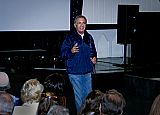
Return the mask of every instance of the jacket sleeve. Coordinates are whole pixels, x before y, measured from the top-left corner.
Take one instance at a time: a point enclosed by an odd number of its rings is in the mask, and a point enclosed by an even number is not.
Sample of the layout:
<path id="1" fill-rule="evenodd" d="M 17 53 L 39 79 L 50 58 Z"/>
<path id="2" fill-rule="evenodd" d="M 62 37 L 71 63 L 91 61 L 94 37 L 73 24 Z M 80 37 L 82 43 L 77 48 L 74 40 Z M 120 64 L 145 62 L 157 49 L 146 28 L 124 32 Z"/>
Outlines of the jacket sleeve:
<path id="1" fill-rule="evenodd" d="M 63 42 L 61 48 L 61 58 L 63 59 L 67 59 L 73 56 L 74 55 L 71 51 L 71 49 L 73 46 L 72 41 L 71 43 L 71 39 L 68 35 Z"/>
<path id="2" fill-rule="evenodd" d="M 92 36 L 90 36 L 90 45 L 91 53 L 91 57 L 96 57 L 97 59 L 97 53 L 95 45 L 94 40 Z"/>

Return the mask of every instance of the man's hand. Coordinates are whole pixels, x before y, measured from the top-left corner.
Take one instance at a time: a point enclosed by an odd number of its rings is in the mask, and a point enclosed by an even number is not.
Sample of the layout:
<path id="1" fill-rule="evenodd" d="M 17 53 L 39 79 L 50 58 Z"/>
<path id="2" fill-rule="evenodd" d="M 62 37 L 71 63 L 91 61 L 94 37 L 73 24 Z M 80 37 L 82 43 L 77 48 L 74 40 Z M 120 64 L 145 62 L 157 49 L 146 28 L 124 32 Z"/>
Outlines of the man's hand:
<path id="1" fill-rule="evenodd" d="M 96 57 L 92 57 L 94 58 L 90 58 L 93 64 L 96 64 L 97 60 L 96 61 Z"/>
<path id="2" fill-rule="evenodd" d="M 71 51 L 72 53 L 76 53 L 79 52 L 78 43 L 77 43 L 72 47 Z"/>

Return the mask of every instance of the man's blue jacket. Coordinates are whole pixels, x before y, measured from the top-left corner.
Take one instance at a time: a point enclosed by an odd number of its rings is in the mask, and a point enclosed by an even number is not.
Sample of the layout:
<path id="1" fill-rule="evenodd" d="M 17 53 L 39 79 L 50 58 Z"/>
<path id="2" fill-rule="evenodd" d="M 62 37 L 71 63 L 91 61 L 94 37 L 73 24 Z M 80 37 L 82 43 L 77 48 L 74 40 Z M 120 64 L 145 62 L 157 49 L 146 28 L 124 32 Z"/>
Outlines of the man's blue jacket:
<path id="1" fill-rule="evenodd" d="M 66 68 L 68 74 L 85 74 L 93 71 L 93 64 L 90 58 L 95 57 L 97 57 L 97 53 L 94 42 L 93 38 L 86 30 L 83 37 L 83 39 L 76 31 L 72 33 L 66 36 L 66 37 L 62 44 L 61 51 L 61 58 L 65 60 L 65 64 Z M 78 43 L 79 51 L 80 52 L 74 53 L 71 52 L 72 47 L 77 43 Z"/>

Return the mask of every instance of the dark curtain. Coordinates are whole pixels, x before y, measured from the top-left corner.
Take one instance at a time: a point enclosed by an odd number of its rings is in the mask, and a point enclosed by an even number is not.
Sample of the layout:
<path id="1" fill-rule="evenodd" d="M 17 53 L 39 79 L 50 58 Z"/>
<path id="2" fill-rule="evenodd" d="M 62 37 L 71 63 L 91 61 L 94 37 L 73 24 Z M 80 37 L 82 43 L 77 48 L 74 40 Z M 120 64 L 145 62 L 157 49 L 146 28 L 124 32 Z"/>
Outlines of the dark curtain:
<path id="1" fill-rule="evenodd" d="M 70 15 L 70 30 L 74 30 L 74 20 L 77 15 L 81 15 L 82 13 L 83 0 L 71 0 L 71 3 L 70 8 L 71 6 L 70 10 L 71 8 L 70 12 L 71 10 Z"/>

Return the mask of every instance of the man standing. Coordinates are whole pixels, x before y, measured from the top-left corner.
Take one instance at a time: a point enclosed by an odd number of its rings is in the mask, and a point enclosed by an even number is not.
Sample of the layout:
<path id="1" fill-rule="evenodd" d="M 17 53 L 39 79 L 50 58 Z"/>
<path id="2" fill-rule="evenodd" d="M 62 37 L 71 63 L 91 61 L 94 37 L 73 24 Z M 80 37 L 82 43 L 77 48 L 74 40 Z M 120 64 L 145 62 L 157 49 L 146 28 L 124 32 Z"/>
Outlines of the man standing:
<path id="1" fill-rule="evenodd" d="M 65 64 L 67 73 L 70 81 L 73 87 L 75 98 L 77 113 L 81 112 L 80 111 L 80 108 L 82 103 L 85 99 L 88 94 L 92 89 L 92 80 L 91 75 L 93 71 L 94 65 L 95 63 L 96 65 L 97 53 L 93 38 L 86 30 L 86 28 L 87 20 L 85 16 L 80 15 L 76 17 L 74 21 L 74 26 L 76 30 L 77 31 L 75 31 L 69 35 L 68 34 L 63 42 L 61 49 L 61 55 L 64 60 L 65 58 Z"/>

